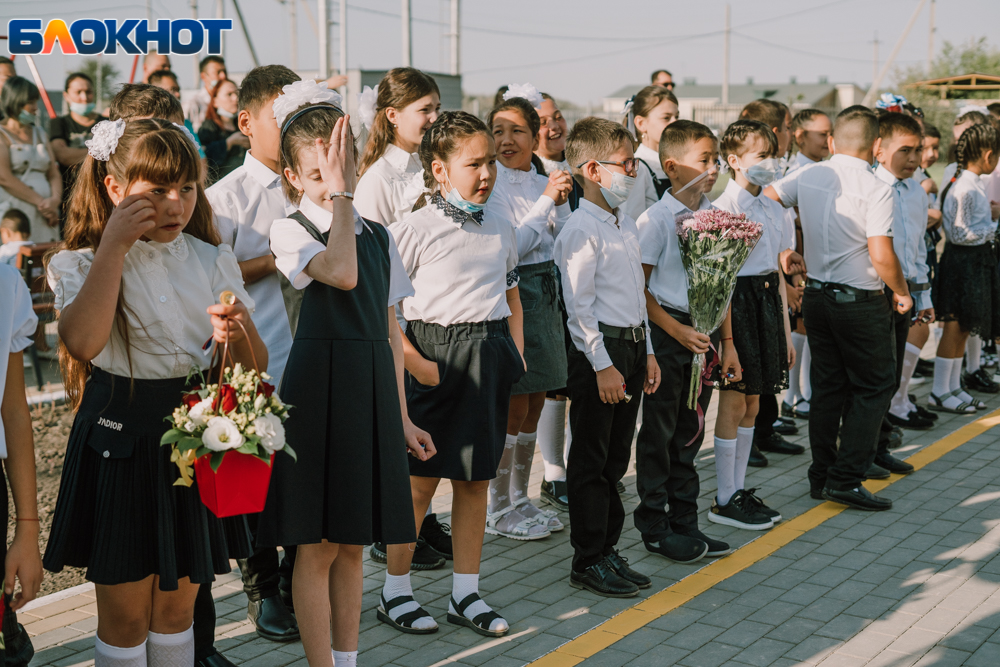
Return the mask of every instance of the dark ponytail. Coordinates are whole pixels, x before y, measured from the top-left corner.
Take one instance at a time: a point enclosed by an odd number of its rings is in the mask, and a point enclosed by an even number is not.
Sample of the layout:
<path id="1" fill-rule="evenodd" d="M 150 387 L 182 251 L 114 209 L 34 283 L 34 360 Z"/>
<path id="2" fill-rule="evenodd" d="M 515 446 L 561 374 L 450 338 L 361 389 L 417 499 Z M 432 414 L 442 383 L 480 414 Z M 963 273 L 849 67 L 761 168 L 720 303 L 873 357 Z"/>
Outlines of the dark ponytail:
<path id="1" fill-rule="evenodd" d="M 941 195 L 941 206 L 943 210 L 946 197 L 951 187 L 959 178 L 963 170 L 967 168 L 969 164 L 981 158 L 985 152 L 991 150 L 996 154 L 1000 153 L 1000 133 L 989 123 L 984 123 L 971 126 L 962 133 L 955 146 L 957 165 L 955 175 L 944 188 Z"/>
<path id="2" fill-rule="evenodd" d="M 537 137 L 541 127 L 541 121 L 536 110 L 527 99 L 520 97 L 513 97 L 507 100 L 501 100 L 491 111 L 488 117 L 487 124 L 489 131 L 492 132 L 493 122 L 497 114 L 503 111 L 514 110 L 521 114 L 531 132 L 533 137 Z M 538 156 L 532 153 L 531 162 L 539 174 L 547 176 L 544 165 Z"/>
<path id="3" fill-rule="evenodd" d="M 447 111 L 440 115 L 423 136 L 419 149 L 419 155 L 423 169 L 424 183 L 426 190 L 435 191 L 438 186 L 433 174 L 432 164 L 435 159 L 447 162 L 461 147 L 466 140 L 480 133 L 491 139 L 492 137 L 488 127 L 475 115 L 462 111 Z M 411 209 L 415 211 L 425 206 L 428 202 L 428 192 L 424 191 Z"/>

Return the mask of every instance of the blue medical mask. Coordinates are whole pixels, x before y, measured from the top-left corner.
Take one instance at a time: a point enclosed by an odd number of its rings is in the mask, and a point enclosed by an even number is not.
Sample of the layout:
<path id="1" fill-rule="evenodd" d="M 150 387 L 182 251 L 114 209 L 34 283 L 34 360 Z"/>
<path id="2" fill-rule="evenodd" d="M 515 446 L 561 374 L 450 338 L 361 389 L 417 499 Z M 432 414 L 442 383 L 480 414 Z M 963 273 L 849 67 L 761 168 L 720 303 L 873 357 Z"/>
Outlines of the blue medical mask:
<path id="1" fill-rule="evenodd" d="M 70 103 L 69 107 L 72 112 L 82 116 L 86 116 L 93 112 L 96 106 L 95 102 L 89 102 L 87 103 Z"/>
<path id="2" fill-rule="evenodd" d="M 600 166 L 611 174 L 612 178 L 611 188 L 607 188 L 601 187 L 601 192 L 609 206 L 613 209 L 615 209 L 624 204 L 633 188 L 636 178 L 621 173 L 613 172 L 602 164 L 598 163 Z"/>
<path id="3" fill-rule="evenodd" d="M 484 208 L 485 204 L 477 204 L 464 199 L 454 186 L 451 183 L 450 178 L 446 171 L 445 174 L 450 190 L 446 198 L 447 202 L 465 212 L 471 214 L 481 212 Z M 492 189 L 489 195 L 492 196 Z"/>
<path id="4" fill-rule="evenodd" d="M 737 157 L 737 163 L 738 167 L 744 174 L 749 183 L 757 186 L 764 187 L 772 183 L 778 176 L 781 169 L 781 165 L 779 160 L 775 158 L 767 158 L 756 164 L 743 168 Z"/>
<path id="5" fill-rule="evenodd" d="M 25 125 L 34 125 L 36 121 L 36 116 L 24 110 L 22 110 L 19 114 L 18 118 L 19 122 Z"/>

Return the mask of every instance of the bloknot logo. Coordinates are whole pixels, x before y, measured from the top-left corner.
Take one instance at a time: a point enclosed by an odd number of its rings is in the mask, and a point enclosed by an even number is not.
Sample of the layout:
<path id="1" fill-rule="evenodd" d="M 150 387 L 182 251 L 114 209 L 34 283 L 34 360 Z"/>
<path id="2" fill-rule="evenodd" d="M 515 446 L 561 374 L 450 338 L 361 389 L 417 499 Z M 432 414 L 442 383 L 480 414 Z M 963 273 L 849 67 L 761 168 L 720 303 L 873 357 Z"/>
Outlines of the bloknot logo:
<path id="1" fill-rule="evenodd" d="M 208 54 L 217 55 L 221 53 L 221 32 L 233 30 L 233 19 L 158 19 L 154 30 L 146 19 L 126 19 L 120 23 L 115 19 L 77 19 L 68 24 L 62 19 L 51 19 L 42 30 L 42 19 L 14 19 L 8 21 L 8 50 L 13 55 L 46 55 L 52 53 L 57 43 L 62 53 L 68 55 L 117 54 L 119 49 L 128 54 L 146 54 L 152 46 L 159 53 L 167 55 L 193 55 L 205 50 Z"/>

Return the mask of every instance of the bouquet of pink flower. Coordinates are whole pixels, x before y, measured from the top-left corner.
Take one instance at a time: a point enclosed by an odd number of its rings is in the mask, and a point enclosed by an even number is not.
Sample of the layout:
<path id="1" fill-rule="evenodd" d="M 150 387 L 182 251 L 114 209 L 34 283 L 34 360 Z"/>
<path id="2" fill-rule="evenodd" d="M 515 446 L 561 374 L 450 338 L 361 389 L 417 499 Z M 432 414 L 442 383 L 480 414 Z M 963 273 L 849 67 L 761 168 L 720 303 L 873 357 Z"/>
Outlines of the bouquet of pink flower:
<path id="1" fill-rule="evenodd" d="M 683 263 L 688 280 L 688 292 L 689 310 L 693 328 L 704 334 L 709 334 L 717 329 L 724 319 L 734 290 L 737 275 L 763 233 L 763 225 L 747 220 L 745 214 L 734 214 L 718 209 L 706 209 L 680 215 L 675 222 Z M 696 408 L 706 362 L 704 354 L 696 354 L 693 362 L 688 403 L 690 409 Z"/>

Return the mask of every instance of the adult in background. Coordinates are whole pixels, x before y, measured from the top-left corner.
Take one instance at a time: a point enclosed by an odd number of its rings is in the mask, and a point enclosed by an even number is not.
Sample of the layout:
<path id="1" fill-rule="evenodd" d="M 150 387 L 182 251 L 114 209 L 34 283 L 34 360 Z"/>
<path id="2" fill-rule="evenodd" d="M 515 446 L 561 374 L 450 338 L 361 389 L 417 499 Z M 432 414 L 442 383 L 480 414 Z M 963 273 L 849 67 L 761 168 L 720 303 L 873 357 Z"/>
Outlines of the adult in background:
<path id="1" fill-rule="evenodd" d="M 179 83 L 175 73 L 169 70 L 159 70 L 150 75 L 148 83 L 168 91 L 176 98 L 180 100 L 181 96 L 181 92 Z"/>
<path id="2" fill-rule="evenodd" d="M 51 120 L 49 125 L 50 145 L 53 154 L 58 162 L 63 185 L 63 203 L 67 199 L 79 166 L 87 155 L 86 141 L 92 138 L 92 127 L 99 121 L 104 119 L 95 109 L 95 98 L 93 81 L 86 73 L 74 72 L 67 77 L 64 89 L 64 98 L 69 105 L 70 113 Z"/>
<path id="3" fill-rule="evenodd" d="M 226 66 L 223 58 L 215 55 L 209 55 L 202 59 L 199 64 L 200 77 L 202 84 L 197 93 L 183 104 L 186 120 L 190 122 L 195 132 L 199 130 L 206 117 L 207 112 L 212 102 L 212 90 L 219 81 L 227 78 Z"/>
<path id="4" fill-rule="evenodd" d="M 155 49 L 151 49 L 144 57 L 143 62 L 143 83 L 151 83 L 150 76 L 155 72 L 171 70 L 171 64 L 168 56 L 163 54 L 159 54 Z"/>
<path id="5" fill-rule="evenodd" d="M 4 83 L 7 79 L 16 75 L 16 69 L 12 60 L 8 57 L 0 56 L 0 89 L 2 89 Z"/>
<path id="6" fill-rule="evenodd" d="M 214 86 L 211 95 L 211 103 L 206 112 L 206 117 L 198 132 L 198 137 L 205 151 L 209 169 L 209 184 L 219 180 L 244 163 L 244 158 L 250 147 L 249 140 L 237 127 L 235 118 L 238 110 L 238 87 L 231 80 L 221 79 Z"/>
<path id="7" fill-rule="evenodd" d="M 5 117 L 0 126 L 0 208 L 16 207 L 29 216 L 33 242 L 38 243 L 57 241 L 60 237 L 58 225 L 62 186 L 62 180 L 58 165 L 49 147 L 47 135 L 37 126 L 39 91 L 33 83 L 21 77 L 13 76 L 6 81 L 0 95 L 0 107 Z"/>
<path id="8" fill-rule="evenodd" d="M 651 78 L 651 84 L 657 86 L 661 86 L 673 91 L 675 87 L 671 72 L 664 69 L 653 71 Z"/>

